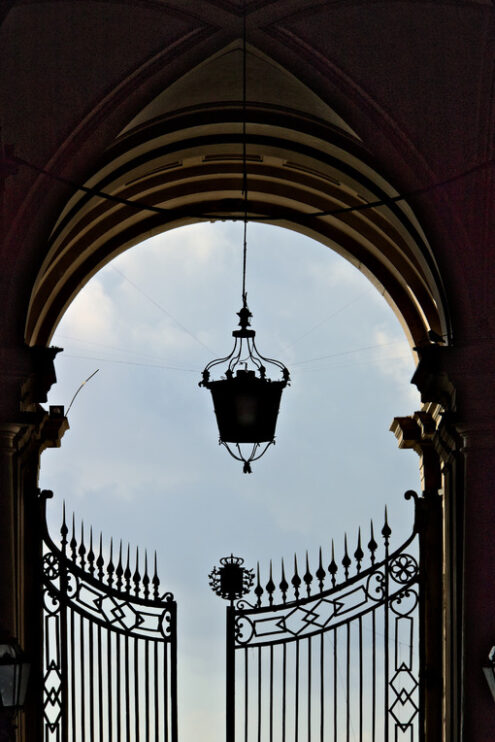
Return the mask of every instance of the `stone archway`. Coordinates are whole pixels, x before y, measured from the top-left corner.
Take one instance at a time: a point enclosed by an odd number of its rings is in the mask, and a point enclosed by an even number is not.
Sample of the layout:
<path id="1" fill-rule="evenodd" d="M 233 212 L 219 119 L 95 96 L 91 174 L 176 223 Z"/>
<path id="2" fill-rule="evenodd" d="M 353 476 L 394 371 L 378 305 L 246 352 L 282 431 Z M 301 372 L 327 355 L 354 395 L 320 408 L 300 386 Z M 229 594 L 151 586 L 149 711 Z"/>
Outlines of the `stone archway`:
<path id="1" fill-rule="evenodd" d="M 52 230 L 46 255 L 34 285 L 26 325 L 26 340 L 29 345 L 45 345 L 66 308 L 83 284 L 112 257 L 150 235 L 198 220 L 242 218 L 242 108 L 236 86 L 240 80 L 241 48 L 236 42 L 183 77 L 157 98 L 130 122 L 103 155 L 98 166 L 67 203 Z M 432 251 L 414 212 L 376 165 L 358 137 L 332 109 L 295 78 L 252 47 L 248 55 L 247 149 L 249 192 L 249 217 L 295 229 L 334 248 L 365 273 L 385 296 L 399 318 L 412 346 L 428 345 L 428 331 L 450 337 L 450 323 L 441 278 Z M 207 86 L 205 81 L 219 78 L 217 87 Z M 220 68 L 231 71 L 220 76 Z"/>
<path id="2" fill-rule="evenodd" d="M 494 341 L 493 202 L 493 6 L 480 0 L 447 3 L 337 2 L 282 0 L 157 0 L 30 2 L 10 0 L 2 4 L 3 91 L 1 200 L 6 223 L 1 242 L 2 289 L 1 344 L 2 501 L 0 606 L 2 631 L 16 635 L 35 656 L 39 649 L 37 629 L 28 618 L 36 613 L 36 521 L 33 505 L 40 445 L 56 445 L 64 422 L 41 407 L 54 380 L 53 349 L 45 347 L 60 316 L 92 271 L 142 236 L 209 215 L 228 218 L 239 214 L 240 95 L 222 82 L 231 72 L 226 50 L 240 34 L 243 6 L 247 13 L 248 37 L 270 60 L 249 108 L 250 148 L 263 159 L 250 162 L 255 215 L 314 234 L 370 272 L 402 318 L 421 359 L 415 379 L 425 401 L 445 407 L 436 427 L 422 415 L 398 423 L 399 442 L 441 456 L 444 511 L 443 570 L 445 685 L 443 689 L 443 738 L 483 741 L 494 736 L 493 703 L 480 670 L 493 641 L 494 599 L 486 587 L 494 573 L 493 504 L 495 433 Z M 308 217 L 308 212 L 398 192 L 421 192 L 430 187 L 427 198 L 411 196 L 410 203 L 430 239 L 431 251 L 404 201 L 339 217 Z M 175 209 L 171 212 L 141 213 L 80 194 L 71 184 L 84 183 Z M 199 75 L 188 93 L 187 71 L 200 64 L 205 72 L 212 54 L 225 61 L 221 76 Z M 17 737 L 35 739 L 36 704 L 33 700 Z M 153 118 L 169 155 L 145 149 Z M 151 167 L 162 168 L 184 161 L 169 170 L 171 191 L 153 181 Z M 181 153 L 178 141 L 188 129 L 197 141 Z M 426 341 L 429 328 L 449 340 L 443 347 Z M 144 110 L 156 95 L 163 109 Z M 61 175 L 63 185 L 38 171 Z"/>
<path id="3" fill-rule="evenodd" d="M 25 327 L 26 344 L 46 347 L 67 306 L 92 275 L 119 253 L 156 233 L 201 220 L 242 219 L 244 208 L 242 197 L 242 124 L 244 111 L 235 82 L 240 79 L 241 45 L 234 43 L 183 77 L 154 100 L 124 128 L 65 205 L 51 231 L 44 260 L 34 284 Z M 372 159 L 372 143 L 365 146 L 356 133 L 314 93 L 251 46 L 249 56 L 248 104 L 246 108 L 249 197 L 249 217 L 297 230 L 336 250 L 369 277 L 397 315 L 412 347 L 430 347 L 429 332 L 450 340 L 450 319 L 440 272 L 428 240 L 412 208 Z M 222 84 L 214 88 L 206 82 L 217 76 Z M 220 67 L 231 71 L 231 76 L 221 76 Z M 439 638 L 433 630 L 431 644 Z"/>

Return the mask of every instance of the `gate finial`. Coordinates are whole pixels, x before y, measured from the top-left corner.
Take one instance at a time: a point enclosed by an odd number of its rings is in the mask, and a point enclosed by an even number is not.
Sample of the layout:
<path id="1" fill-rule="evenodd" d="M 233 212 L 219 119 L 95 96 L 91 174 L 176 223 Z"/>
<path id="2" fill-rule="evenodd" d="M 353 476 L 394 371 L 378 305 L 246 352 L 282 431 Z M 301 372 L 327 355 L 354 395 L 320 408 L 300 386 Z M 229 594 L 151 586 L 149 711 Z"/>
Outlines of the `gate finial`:
<path id="1" fill-rule="evenodd" d="M 232 554 L 230 556 L 220 559 L 221 567 L 215 567 L 209 575 L 209 580 L 211 588 L 216 594 L 232 603 L 237 599 L 241 598 L 249 592 L 254 582 L 254 571 L 243 566 L 245 560 Z"/>

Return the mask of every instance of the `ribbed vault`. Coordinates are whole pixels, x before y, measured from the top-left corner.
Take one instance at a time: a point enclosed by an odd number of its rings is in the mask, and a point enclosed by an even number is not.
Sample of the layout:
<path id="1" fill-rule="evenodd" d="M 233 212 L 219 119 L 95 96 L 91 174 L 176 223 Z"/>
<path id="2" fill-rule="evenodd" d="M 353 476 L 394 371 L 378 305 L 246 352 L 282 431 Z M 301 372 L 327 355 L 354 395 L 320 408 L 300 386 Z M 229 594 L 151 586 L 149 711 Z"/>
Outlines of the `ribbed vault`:
<path id="1" fill-rule="evenodd" d="M 243 107 L 234 81 L 239 81 L 240 49 L 236 43 L 191 72 L 138 113 L 102 157 L 98 169 L 88 177 L 85 187 L 140 204 L 134 207 L 79 190 L 70 198 L 52 231 L 46 256 L 33 289 L 26 327 L 28 344 L 46 344 L 69 303 L 90 277 L 118 253 L 159 232 L 201 220 L 242 218 L 242 135 Z M 424 343 L 430 328 L 443 335 L 449 331 L 439 276 L 428 242 L 406 200 L 388 201 L 399 193 L 374 166 L 369 150 L 342 120 L 307 88 L 254 49 L 250 49 L 246 115 L 249 198 L 249 217 L 297 230 L 338 251 L 367 275 L 392 305 L 413 345 Z M 366 208 L 366 204 L 385 200 L 385 205 Z"/>

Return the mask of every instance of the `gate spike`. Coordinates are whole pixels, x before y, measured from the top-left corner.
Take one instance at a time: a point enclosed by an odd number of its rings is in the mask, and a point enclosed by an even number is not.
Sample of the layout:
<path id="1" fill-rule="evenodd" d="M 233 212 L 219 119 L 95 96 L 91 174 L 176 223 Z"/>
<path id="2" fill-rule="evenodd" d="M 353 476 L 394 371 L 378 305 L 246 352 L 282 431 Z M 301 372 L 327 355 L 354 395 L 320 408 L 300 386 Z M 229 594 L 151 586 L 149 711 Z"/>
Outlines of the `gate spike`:
<path id="1" fill-rule="evenodd" d="M 388 546 L 388 542 L 392 532 L 389 526 L 388 521 L 388 515 L 387 506 L 385 506 L 385 520 L 384 525 L 382 529 L 382 534 L 384 538 L 385 544 L 387 546 Z"/>
<path id="2" fill-rule="evenodd" d="M 122 564 L 122 540 L 120 540 L 119 545 L 119 554 L 118 563 L 115 571 L 116 579 L 116 587 L 119 592 L 122 588 L 123 565 Z"/>
<path id="3" fill-rule="evenodd" d="M 281 569 L 282 577 L 281 581 L 279 585 L 280 591 L 281 589 L 283 603 L 287 602 L 286 601 L 287 591 L 289 587 L 289 586 L 286 580 L 285 573 L 284 560 L 282 557 L 281 564 Z"/>
<path id="4" fill-rule="evenodd" d="M 100 530 L 99 543 L 99 554 L 97 559 L 96 564 L 98 568 L 98 577 L 100 581 L 103 581 L 104 569 L 103 571 L 104 564 L 104 560 L 102 550 L 102 534 Z"/>
<path id="5" fill-rule="evenodd" d="M 306 586 L 308 598 L 310 596 L 311 592 L 311 584 L 313 580 L 313 577 L 310 571 L 309 564 L 308 550 L 307 552 L 306 550 L 306 571 L 303 577 Z"/>
<path id="6" fill-rule="evenodd" d="M 273 583 L 272 572 L 272 560 L 270 560 L 270 565 L 269 580 L 266 585 L 265 589 L 268 594 L 269 598 L 269 601 L 270 607 L 273 603 L 273 594 L 276 588 L 274 581 Z"/>
<path id="7" fill-rule="evenodd" d="M 260 576 L 259 561 L 257 564 L 257 583 L 256 587 L 254 591 L 257 597 L 257 606 L 259 607 L 261 604 L 261 597 L 264 591 L 261 585 L 260 580 Z"/>
<path id="8" fill-rule="evenodd" d="M 77 553 L 77 541 L 75 535 L 75 516 L 73 512 L 72 521 L 72 536 L 70 541 L 71 555 L 72 561 L 74 562 L 76 561 Z"/>
<path id="9" fill-rule="evenodd" d="M 354 552 L 354 556 L 356 560 L 357 564 L 357 573 L 359 573 L 361 569 L 361 563 L 364 557 L 364 553 L 361 547 L 361 530 L 359 526 L 358 533 L 358 541 L 356 551 Z"/>
<path id="10" fill-rule="evenodd" d="M 80 559 L 80 565 L 83 570 L 85 566 L 85 560 L 86 548 L 84 542 L 84 524 L 82 520 L 81 522 L 81 539 L 79 549 L 78 551 Z"/>
<path id="11" fill-rule="evenodd" d="M 345 532 L 344 543 L 345 541 L 345 551 L 344 556 L 342 560 L 342 564 L 344 567 L 344 574 L 346 581 L 348 578 L 349 572 L 349 568 L 351 564 L 351 560 L 348 554 L 347 535 Z"/>
<path id="12" fill-rule="evenodd" d="M 109 586 L 111 587 L 113 582 L 113 575 L 115 568 L 113 562 L 113 537 L 110 540 L 110 549 L 109 560 L 107 566 L 107 581 Z"/>
<path id="13" fill-rule="evenodd" d="M 157 570 L 157 553 L 155 549 L 154 556 L 154 573 L 152 581 L 153 585 L 153 596 L 156 601 L 159 596 L 159 589 L 160 581 L 158 577 Z"/>
<path id="14" fill-rule="evenodd" d="M 144 597 L 146 600 L 149 596 L 149 587 L 150 579 L 148 573 L 148 563 L 147 550 L 145 550 L 144 565 L 144 573 L 142 581 L 143 585 L 143 591 Z"/>
<path id="15" fill-rule="evenodd" d="M 294 575 L 291 581 L 293 586 L 296 600 L 298 599 L 299 595 L 299 588 L 301 584 L 301 579 L 298 574 L 297 557 L 294 553 Z"/>
<path id="16" fill-rule="evenodd" d="M 66 512 L 65 499 L 63 505 L 63 515 L 61 529 L 60 528 L 62 550 L 65 556 L 67 545 L 67 541 L 68 529 L 66 521 Z"/>
<path id="17" fill-rule="evenodd" d="M 89 567 L 89 573 L 93 576 L 95 569 L 94 563 L 95 559 L 95 555 L 93 549 L 93 530 L 91 525 L 90 530 L 90 541 L 88 555 L 87 555 Z"/>
<path id="18" fill-rule="evenodd" d="M 126 567 L 125 570 L 124 575 L 126 583 L 126 588 L 127 592 L 130 592 L 131 579 L 132 575 L 130 565 L 130 545 L 128 542 L 127 551 Z"/>
<path id="19" fill-rule="evenodd" d="M 319 551 L 319 565 L 317 570 L 315 574 L 318 580 L 320 593 L 322 591 L 326 574 L 325 570 L 322 563 L 322 549 L 320 546 Z"/>
<path id="20" fill-rule="evenodd" d="M 373 520 L 370 521 L 371 529 L 371 536 L 370 540 L 368 544 L 368 548 L 370 551 L 370 557 L 371 565 L 374 565 L 375 561 L 375 553 L 378 547 L 378 545 L 374 537 L 374 529 Z"/>
<path id="21" fill-rule="evenodd" d="M 336 583 L 336 574 L 338 570 L 338 567 L 336 563 L 335 559 L 334 540 L 332 538 L 332 556 L 331 561 L 328 567 L 328 570 L 331 575 L 332 587 L 335 587 Z"/>
<path id="22" fill-rule="evenodd" d="M 139 572 L 139 550 L 137 546 L 136 551 L 136 566 L 135 571 L 133 576 L 134 588 L 136 597 L 139 597 L 140 587 L 141 576 Z"/>

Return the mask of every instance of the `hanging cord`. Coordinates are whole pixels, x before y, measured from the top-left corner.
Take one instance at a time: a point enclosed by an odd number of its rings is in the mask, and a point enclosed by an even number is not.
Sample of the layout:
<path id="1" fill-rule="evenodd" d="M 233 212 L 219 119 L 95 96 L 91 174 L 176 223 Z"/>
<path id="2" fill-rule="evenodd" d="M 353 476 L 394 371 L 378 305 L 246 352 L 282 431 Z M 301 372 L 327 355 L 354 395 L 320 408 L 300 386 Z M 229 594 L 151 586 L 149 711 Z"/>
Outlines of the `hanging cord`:
<path id="1" fill-rule="evenodd" d="M 247 73 L 246 30 L 246 2 L 244 0 L 243 7 L 243 37 L 242 60 L 242 140 L 243 152 L 242 156 L 243 166 L 243 183 L 242 192 L 244 199 L 244 218 L 243 241 L 243 262 L 242 285 L 242 296 L 244 307 L 247 302 L 246 285 L 247 244 L 248 187 L 247 174 L 247 145 L 246 122 L 247 104 L 246 106 L 247 92 Z"/>

